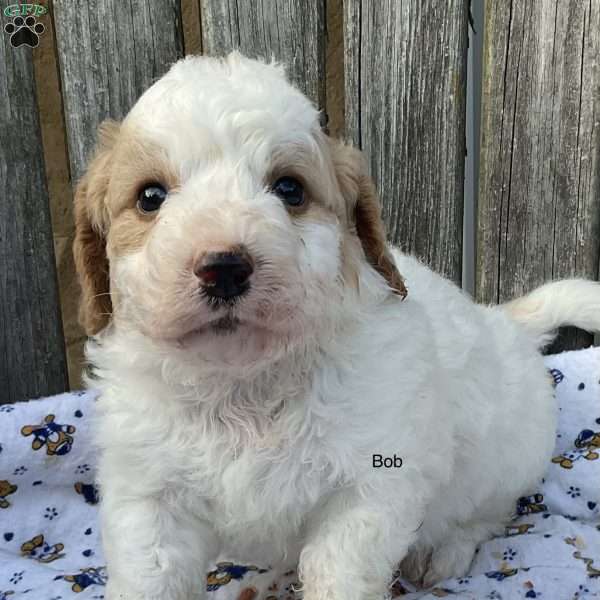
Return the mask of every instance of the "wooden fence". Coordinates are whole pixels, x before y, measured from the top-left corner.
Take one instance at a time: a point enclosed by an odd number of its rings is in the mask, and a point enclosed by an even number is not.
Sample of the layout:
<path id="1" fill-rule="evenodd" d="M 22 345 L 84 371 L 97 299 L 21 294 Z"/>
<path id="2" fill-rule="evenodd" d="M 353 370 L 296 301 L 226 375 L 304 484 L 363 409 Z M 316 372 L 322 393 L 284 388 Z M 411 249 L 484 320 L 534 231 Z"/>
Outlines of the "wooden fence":
<path id="1" fill-rule="evenodd" d="M 468 41 L 470 8 L 468 0 L 343 0 L 271 0 L 199 0 L 203 53 L 221 55 L 237 47 L 250 56 L 276 57 L 285 63 L 292 79 L 324 112 L 331 108 L 328 101 L 326 48 L 334 9 L 343 10 L 345 135 L 365 151 L 381 196 L 390 239 L 460 285 L 463 272 L 463 244 L 475 247 L 475 297 L 490 304 L 519 295 L 549 279 L 577 275 L 598 280 L 600 255 L 600 0 L 486 1 L 483 48 L 483 80 L 481 84 L 481 144 L 475 243 L 467 244 L 463 232 Z M 52 247 L 52 232 L 30 48 L 12 46 L 6 33 L 0 45 L 0 278 L 0 404 L 68 389 L 68 381 Z M 54 0 L 44 23 L 54 29 L 71 179 L 80 178 L 94 143 L 96 127 L 106 117 L 122 118 L 142 91 L 185 53 L 180 0 Z M 13 18 L 2 15 L 2 26 Z M 580 336 L 575 343 L 590 341 Z"/>

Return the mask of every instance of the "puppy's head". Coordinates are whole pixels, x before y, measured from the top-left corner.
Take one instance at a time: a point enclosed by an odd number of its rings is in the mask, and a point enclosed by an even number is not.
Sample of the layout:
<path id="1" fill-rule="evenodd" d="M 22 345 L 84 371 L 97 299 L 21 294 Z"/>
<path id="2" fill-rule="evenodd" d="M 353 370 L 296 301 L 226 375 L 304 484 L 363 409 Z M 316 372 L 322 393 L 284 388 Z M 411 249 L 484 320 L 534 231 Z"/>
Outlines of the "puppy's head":
<path id="1" fill-rule="evenodd" d="M 99 333 L 112 321 L 116 330 L 131 329 L 158 343 L 222 364 L 258 362 L 319 337 L 343 317 L 348 297 L 358 298 L 367 289 L 383 294 L 405 295 L 403 281 L 387 251 L 378 201 L 359 152 L 327 138 L 320 130 L 318 113 L 311 103 L 287 82 L 281 68 L 231 54 L 227 59 L 189 58 L 178 63 L 142 96 L 122 124 L 107 123 L 100 129 L 98 149 L 76 192 L 76 236 L 74 251 L 82 289 L 81 320 L 89 336 Z"/>

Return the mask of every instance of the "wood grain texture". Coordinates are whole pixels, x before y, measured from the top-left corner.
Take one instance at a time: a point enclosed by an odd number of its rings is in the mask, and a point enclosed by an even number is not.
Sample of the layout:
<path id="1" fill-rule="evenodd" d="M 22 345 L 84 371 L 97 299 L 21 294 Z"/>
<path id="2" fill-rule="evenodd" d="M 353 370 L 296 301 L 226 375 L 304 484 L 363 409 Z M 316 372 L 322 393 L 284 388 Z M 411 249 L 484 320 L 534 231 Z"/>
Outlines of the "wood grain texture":
<path id="1" fill-rule="evenodd" d="M 574 276 L 596 279 L 599 271 L 600 239 L 600 0 L 540 0 L 533 2 L 487 2 L 482 103 L 482 138 L 478 222 L 476 294 L 480 302 L 501 302 L 520 295 L 548 280 Z"/>
<path id="2" fill-rule="evenodd" d="M 466 62 L 467 52 L 468 0 L 405 0 L 345 0 L 345 107 L 347 136 L 366 152 L 372 175 L 379 190 L 390 239 L 404 250 L 416 254 L 436 270 L 459 284 L 461 280 L 465 138 Z"/>
<path id="3" fill-rule="evenodd" d="M 325 0 L 230 0 L 201 0 L 201 11 L 203 42 L 203 49 L 206 54 L 220 56 L 236 49 L 251 57 L 258 57 L 269 60 L 273 57 L 285 65 L 290 79 L 321 109 L 325 109 Z"/>
<path id="4" fill-rule="evenodd" d="M 150 0 L 53 0 L 54 15 L 72 182 L 82 177 L 95 143 L 97 126 L 106 118 L 122 119 L 143 91 L 167 71 L 170 65 L 183 55 L 183 42 L 180 0 L 161 0 L 157 2 Z"/>
<path id="5" fill-rule="evenodd" d="M 0 404 L 8 403 L 65 391 L 68 387 L 67 370 L 57 287 L 48 196 L 45 178 L 40 129 L 35 96 L 35 87 L 31 49 L 26 46 L 14 48 L 9 44 L 9 36 L 3 34 L 0 43 L 0 359 Z M 6 20 L 1 20 L 0 27 L 4 27 Z"/>

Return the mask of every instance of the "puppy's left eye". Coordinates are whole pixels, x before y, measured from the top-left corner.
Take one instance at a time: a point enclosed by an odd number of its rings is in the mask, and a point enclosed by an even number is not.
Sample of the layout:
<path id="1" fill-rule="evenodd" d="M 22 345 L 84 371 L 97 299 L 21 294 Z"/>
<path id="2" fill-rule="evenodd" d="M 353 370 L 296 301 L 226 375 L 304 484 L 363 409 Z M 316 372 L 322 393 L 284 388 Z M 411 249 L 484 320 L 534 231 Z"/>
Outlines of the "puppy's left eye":
<path id="1" fill-rule="evenodd" d="M 157 183 L 153 183 L 143 188 L 140 192 L 138 200 L 138 208 L 144 213 L 150 213 L 158 210 L 167 197 L 167 192 L 164 187 Z"/>
<path id="2" fill-rule="evenodd" d="M 274 193 L 281 198 L 282 201 L 289 206 L 294 207 L 299 207 L 305 202 L 303 185 L 295 178 L 285 176 L 287 177 L 282 177 L 275 181 L 271 188 Z"/>

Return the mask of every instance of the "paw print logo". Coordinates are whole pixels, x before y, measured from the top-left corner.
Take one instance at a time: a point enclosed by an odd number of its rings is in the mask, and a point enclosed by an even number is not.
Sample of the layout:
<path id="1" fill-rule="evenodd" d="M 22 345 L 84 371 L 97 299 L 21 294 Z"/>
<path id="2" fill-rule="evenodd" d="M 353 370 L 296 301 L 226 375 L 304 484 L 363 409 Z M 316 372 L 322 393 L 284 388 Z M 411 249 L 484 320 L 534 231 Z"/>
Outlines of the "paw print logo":
<path id="1" fill-rule="evenodd" d="M 18 584 L 23 578 L 23 576 L 25 571 L 21 571 L 19 572 L 14 572 L 11 577 L 9 581 L 13 584 Z"/>
<path id="2" fill-rule="evenodd" d="M 5 25 L 4 30 L 10 37 L 10 43 L 15 48 L 24 45 L 34 48 L 39 45 L 39 39 L 45 30 L 45 25 L 37 21 L 34 16 L 29 15 L 25 18 L 18 16 L 14 18 L 12 22 Z"/>
<path id="3" fill-rule="evenodd" d="M 512 548 L 508 547 L 504 552 L 503 555 L 503 559 L 506 561 L 511 561 L 516 557 L 517 553 L 517 551 Z"/>
<path id="4" fill-rule="evenodd" d="M 36 21 L 35 17 L 30 15 L 25 18 L 19 16 L 15 17 L 11 23 L 7 23 L 4 28 L 5 33 L 10 34 L 10 42 L 13 47 L 19 47 L 23 45 L 27 45 L 31 48 L 37 47 L 39 43 L 39 36 L 45 32 L 45 25 Z"/>
<path id="5" fill-rule="evenodd" d="M 58 512 L 55 507 L 46 507 L 44 515 L 44 518 L 49 520 L 51 521 L 55 519 L 58 515 Z"/>

